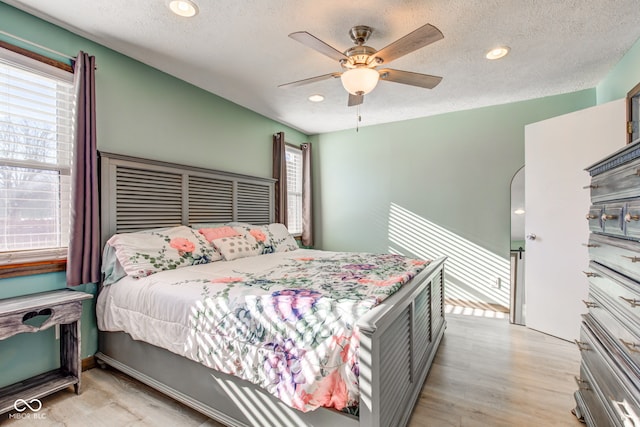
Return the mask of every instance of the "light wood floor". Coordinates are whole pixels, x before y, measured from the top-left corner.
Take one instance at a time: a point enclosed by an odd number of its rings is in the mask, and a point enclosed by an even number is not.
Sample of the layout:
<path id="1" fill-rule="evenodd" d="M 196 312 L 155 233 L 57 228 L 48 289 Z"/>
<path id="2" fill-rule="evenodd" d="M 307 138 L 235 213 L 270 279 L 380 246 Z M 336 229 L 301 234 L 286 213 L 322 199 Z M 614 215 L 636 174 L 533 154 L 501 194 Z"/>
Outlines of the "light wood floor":
<path id="1" fill-rule="evenodd" d="M 410 427 L 476 427 L 577 426 L 581 425 L 570 412 L 574 405 L 572 394 L 576 388 L 573 378 L 579 372 L 579 353 L 573 344 L 518 326 L 510 325 L 507 320 L 449 313 L 447 330 L 410 422 Z M 70 389 L 42 399 L 43 409 L 38 413 L 40 419 L 8 419 L 7 413 L 0 419 L 0 424 L 10 426 L 102 426 L 109 427 L 132 426 L 193 426 L 212 427 L 221 425 L 118 372 L 111 370 L 94 369 L 83 373 L 83 393 L 76 397 Z"/>

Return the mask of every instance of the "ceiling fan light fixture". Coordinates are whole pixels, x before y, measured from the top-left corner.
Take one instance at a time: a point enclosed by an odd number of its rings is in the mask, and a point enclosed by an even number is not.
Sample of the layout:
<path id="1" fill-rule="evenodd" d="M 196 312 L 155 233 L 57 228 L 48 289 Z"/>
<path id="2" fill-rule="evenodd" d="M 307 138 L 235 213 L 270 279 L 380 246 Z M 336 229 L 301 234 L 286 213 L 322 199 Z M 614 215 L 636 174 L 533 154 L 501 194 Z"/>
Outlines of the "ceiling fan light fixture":
<path id="1" fill-rule="evenodd" d="M 485 56 L 487 59 L 492 60 L 500 59 L 504 57 L 509 53 L 510 49 L 509 47 L 505 46 L 501 46 L 492 49 L 487 52 Z"/>
<path id="2" fill-rule="evenodd" d="M 345 71 L 341 76 L 341 81 L 345 90 L 346 90 L 353 95 L 363 95 L 372 91 L 377 85 L 379 78 L 379 72 L 373 69 L 366 67 L 358 67 Z"/>
<path id="3" fill-rule="evenodd" d="M 169 3 L 169 7 L 173 13 L 179 16 L 186 17 L 192 17 L 199 13 L 199 9 L 197 5 L 194 0 L 171 0 Z"/>

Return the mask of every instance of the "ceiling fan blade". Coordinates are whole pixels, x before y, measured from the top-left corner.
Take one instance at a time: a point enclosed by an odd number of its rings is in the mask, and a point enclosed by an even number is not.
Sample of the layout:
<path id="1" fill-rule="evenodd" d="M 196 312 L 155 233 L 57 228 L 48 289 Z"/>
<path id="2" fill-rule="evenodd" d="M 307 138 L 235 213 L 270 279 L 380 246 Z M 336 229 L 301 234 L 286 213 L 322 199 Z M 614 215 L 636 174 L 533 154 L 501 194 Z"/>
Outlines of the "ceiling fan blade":
<path id="1" fill-rule="evenodd" d="M 444 37 L 442 33 L 435 27 L 429 24 L 426 24 L 392 43 L 382 49 L 375 54 L 375 57 L 380 58 L 385 63 L 389 63 L 394 60 L 437 41 Z"/>
<path id="2" fill-rule="evenodd" d="M 364 99 L 364 95 L 354 95 L 350 93 L 349 92 L 348 103 L 348 107 L 360 105 L 363 103 Z"/>
<path id="3" fill-rule="evenodd" d="M 379 70 L 380 78 L 384 80 L 409 85 L 432 89 L 440 83 L 442 79 L 442 77 L 412 72 L 390 69 L 383 69 Z"/>
<path id="4" fill-rule="evenodd" d="M 308 84 L 313 83 L 331 78 L 335 78 L 340 77 L 341 73 L 337 72 L 318 76 L 301 80 L 288 83 L 279 85 L 278 87 L 281 88 L 299 87 Z"/>
<path id="5" fill-rule="evenodd" d="M 309 33 L 305 31 L 297 32 L 289 34 L 289 37 L 337 61 L 344 60 L 348 60 L 348 58 L 341 52 Z"/>

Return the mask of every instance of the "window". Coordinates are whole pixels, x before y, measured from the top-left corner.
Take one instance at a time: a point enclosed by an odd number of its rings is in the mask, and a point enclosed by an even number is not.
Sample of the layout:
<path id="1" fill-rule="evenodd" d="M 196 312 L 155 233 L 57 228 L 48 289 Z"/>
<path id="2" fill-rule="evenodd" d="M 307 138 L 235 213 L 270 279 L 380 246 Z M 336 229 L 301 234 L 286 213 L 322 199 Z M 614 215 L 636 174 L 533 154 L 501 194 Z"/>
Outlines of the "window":
<path id="1" fill-rule="evenodd" d="M 286 146 L 287 181 L 288 219 L 288 230 L 293 235 L 302 235 L 302 152 L 298 147 Z"/>
<path id="2" fill-rule="evenodd" d="M 20 263 L 65 258 L 69 238 L 71 170 L 72 152 L 74 92 L 72 74 L 16 53 L 1 49 L 0 54 L 0 264 Z"/>

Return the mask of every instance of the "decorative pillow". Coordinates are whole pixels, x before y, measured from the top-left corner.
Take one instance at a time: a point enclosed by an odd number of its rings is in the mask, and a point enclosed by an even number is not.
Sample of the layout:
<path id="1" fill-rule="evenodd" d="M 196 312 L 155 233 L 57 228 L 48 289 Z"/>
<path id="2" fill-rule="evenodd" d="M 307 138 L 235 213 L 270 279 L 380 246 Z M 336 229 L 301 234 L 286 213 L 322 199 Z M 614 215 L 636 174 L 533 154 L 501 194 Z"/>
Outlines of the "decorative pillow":
<path id="1" fill-rule="evenodd" d="M 242 234 L 233 228 L 229 226 L 221 226 L 223 227 L 209 228 L 202 228 L 197 231 L 203 235 L 208 242 L 212 242 L 214 240 L 226 237 L 230 237 L 237 236 Z"/>
<path id="2" fill-rule="evenodd" d="M 126 273 L 136 278 L 143 277 L 161 271 L 220 260 L 221 256 L 213 249 L 199 233 L 187 226 L 179 226 L 164 230 L 157 230 L 118 234 L 111 237 L 107 243 L 115 249 L 117 259 Z"/>
<path id="3" fill-rule="evenodd" d="M 217 250 L 221 253 L 224 259 L 228 261 L 251 256 L 259 255 L 260 251 L 258 246 L 256 240 L 248 236 L 237 235 L 230 237 L 225 237 L 211 241 L 212 243 Z"/>

